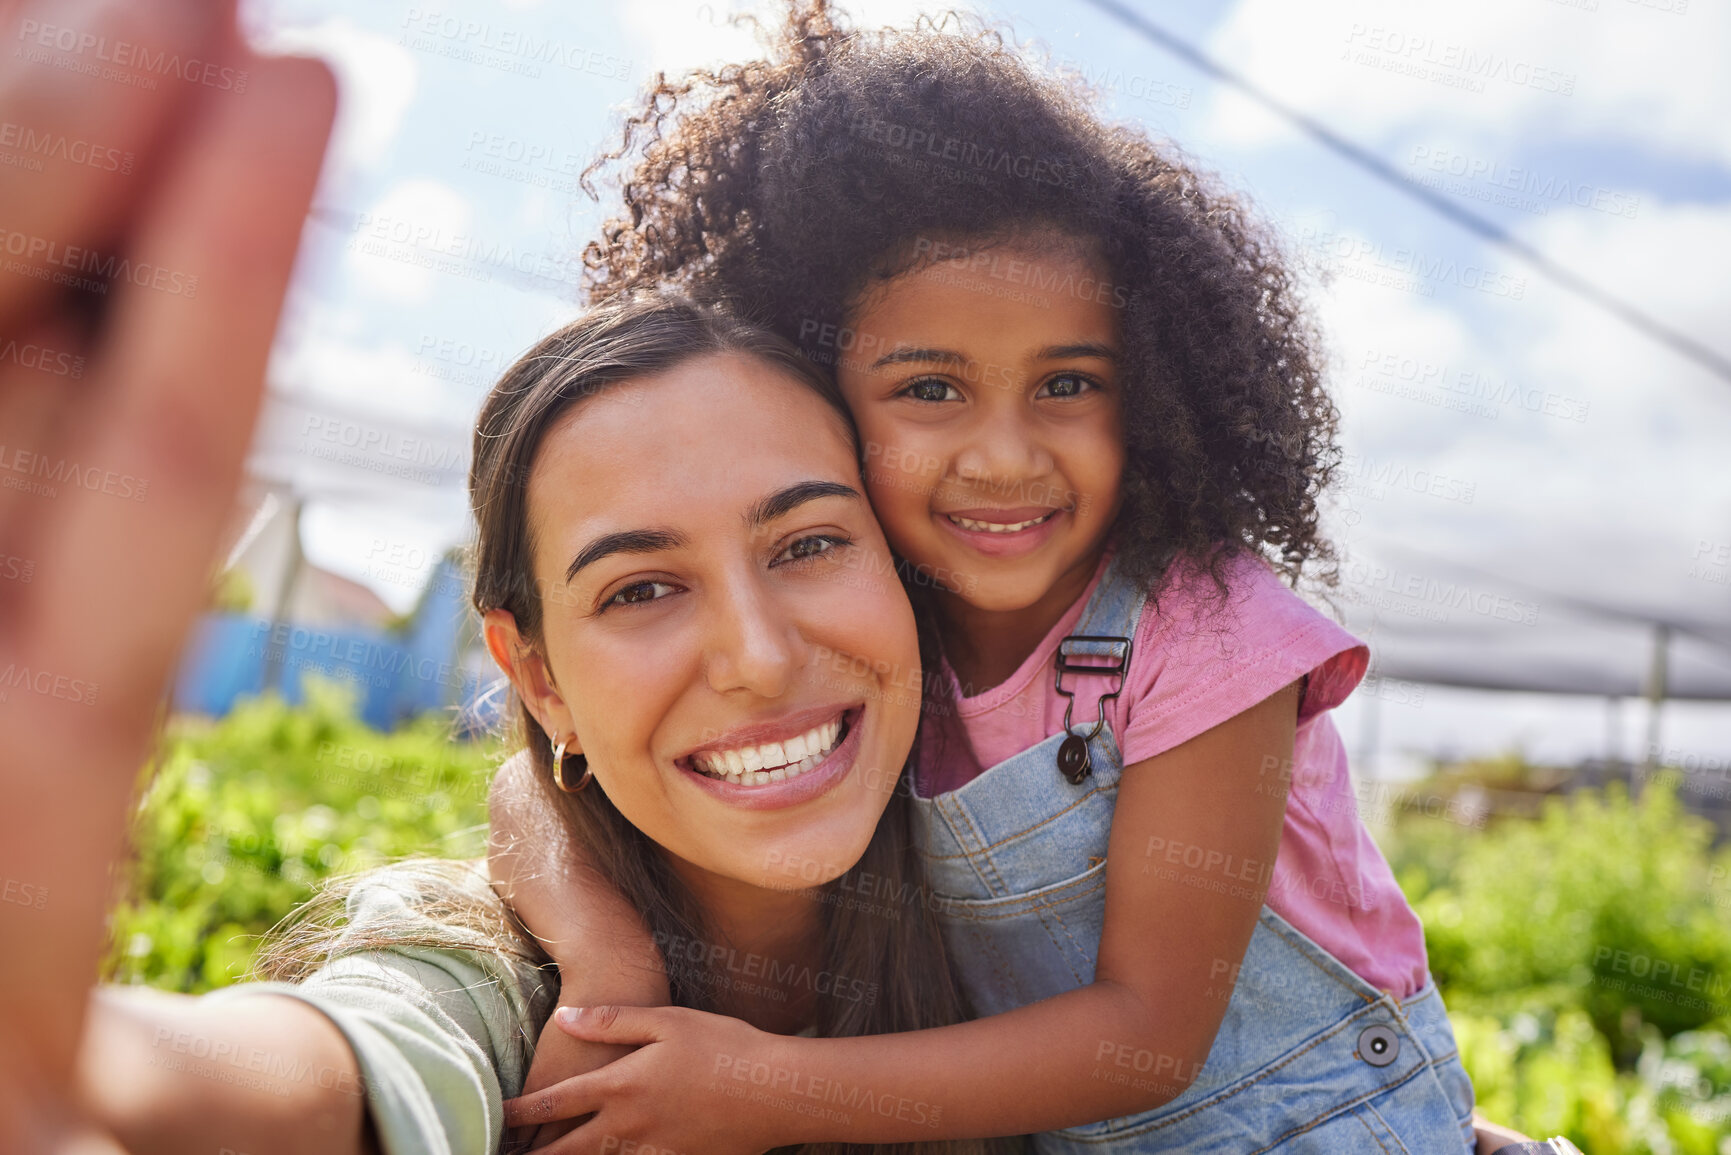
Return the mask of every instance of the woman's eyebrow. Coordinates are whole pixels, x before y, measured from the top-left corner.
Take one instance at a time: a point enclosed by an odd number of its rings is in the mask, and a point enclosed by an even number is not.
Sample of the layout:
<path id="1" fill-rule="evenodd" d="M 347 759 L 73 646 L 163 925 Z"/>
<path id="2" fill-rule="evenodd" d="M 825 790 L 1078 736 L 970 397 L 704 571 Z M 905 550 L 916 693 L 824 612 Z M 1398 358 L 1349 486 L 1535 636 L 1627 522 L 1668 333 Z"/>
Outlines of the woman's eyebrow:
<path id="1" fill-rule="evenodd" d="M 603 535 L 583 547 L 568 568 L 566 578 L 569 583 L 582 568 L 616 554 L 638 554 L 664 551 L 689 544 L 688 536 L 669 528 L 624 531 Z M 862 498 L 857 489 L 842 483 L 813 480 L 797 483 L 762 498 L 746 512 L 747 525 L 757 527 L 769 523 L 808 502 L 828 497 Z"/>
<path id="2" fill-rule="evenodd" d="M 842 483 L 814 480 L 797 483 L 768 495 L 753 505 L 746 515 L 747 525 L 754 527 L 761 527 L 785 515 L 805 503 L 827 497 L 842 497 L 859 499 L 862 495 L 854 488 Z"/>
<path id="3" fill-rule="evenodd" d="M 631 554 L 659 552 L 687 544 L 686 536 L 674 530 L 652 529 L 624 531 L 604 535 L 591 542 L 580 550 L 568 569 L 566 577 L 568 584 L 581 569 L 614 554 L 626 553 Z"/>

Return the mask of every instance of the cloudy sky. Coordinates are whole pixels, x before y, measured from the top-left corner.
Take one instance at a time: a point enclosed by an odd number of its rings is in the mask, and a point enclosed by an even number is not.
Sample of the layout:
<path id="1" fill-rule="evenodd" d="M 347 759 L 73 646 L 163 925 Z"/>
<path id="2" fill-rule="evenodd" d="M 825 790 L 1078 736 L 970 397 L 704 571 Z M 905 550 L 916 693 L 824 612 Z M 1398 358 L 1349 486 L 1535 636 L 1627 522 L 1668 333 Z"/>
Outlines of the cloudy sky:
<path id="1" fill-rule="evenodd" d="M 1378 652 L 1385 678 L 1342 712 L 1342 727 L 1372 773 L 1408 773 L 1423 755 L 1523 748 L 1552 759 L 1640 749 L 1645 708 L 1627 702 L 1612 736 L 1604 697 L 1465 692 L 1415 682 L 1426 673 L 1637 694 L 1650 662 L 1652 620 L 1677 622 L 1672 679 L 1688 687 L 1731 686 L 1731 384 L 1376 179 L 1083 0 L 1005 0 L 973 6 L 1039 54 L 1092 80 L 1112 117 L 1136 122 L 1226 178 L 1279 227 L 1306 274 L 1329 341 L 1348 458 L 1330 516 L 1348 561 L 1336 606 Z M 415 600 L 415 572 L 389 560 L 433 555 L 467 533 L 461 484 L 470 420 L 493 377 L 536 338 L 575 315 L 577 254 L 603 212 L 574 188 L 577 170 L 615 134 L 621 111 L 650 74 L 754 53 L 721 1 L 459 0 L 416 6 L 343 0 L 265 0 L 248 11 L 261 39 L 330 58 L 345 85 L 342 119 L 272 368 L 277 403 L 259 434 L 258 469 L 318 489 L 303 522 L 309 558 L 367 583 L 399 609 Z M 1661 323 L 1731 357 L 1731 118 L 1731 6 L 1699 0 L 1124 0 L 1124 4 L 1454 204 L 1478 214 Z M 1731 718 L 1722 707 L 1669 706 L 1662 738 L 1677 758 L 1725 768 L 1731 760 Z M 852 4 L 857 23 L 904 23 L 933 5 L 890 0 Z M 524 58 L 526 39 L 557 42 L 557 60 Z"/>

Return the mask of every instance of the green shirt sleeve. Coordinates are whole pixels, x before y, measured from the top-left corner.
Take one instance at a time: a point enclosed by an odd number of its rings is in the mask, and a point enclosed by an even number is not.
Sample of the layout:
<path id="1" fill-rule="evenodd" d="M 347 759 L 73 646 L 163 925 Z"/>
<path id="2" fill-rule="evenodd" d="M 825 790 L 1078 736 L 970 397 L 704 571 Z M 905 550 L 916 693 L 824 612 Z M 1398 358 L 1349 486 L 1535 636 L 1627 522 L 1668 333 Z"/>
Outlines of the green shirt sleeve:
<path id="1" fill-rule="evenodd" d="M 488 945 L 484 935 L 426 912 L 428 893 L 448 896 L 454 878 L 467 899 L 484 904 L 498 902 L 478 872 L 465 880 L 452 863 L 389 866 L 363 877 L 347 898 L 349 922 L 331 960 L 301 983 L 245 983 L 206 996 L 212 998 L 272 994 L 297 998 L 324 1013 L 341 1030 L 356 1055 L 370 1109 L 385 1155 L 496 1155 L 502 1143 L 502 1099 L 519 1095 L 538 1034 L 552 1010 L 558 985 L 549 973 Z M 401 944 L 344 953 L 344 942 L 376 941 L 382 932 Z"/>

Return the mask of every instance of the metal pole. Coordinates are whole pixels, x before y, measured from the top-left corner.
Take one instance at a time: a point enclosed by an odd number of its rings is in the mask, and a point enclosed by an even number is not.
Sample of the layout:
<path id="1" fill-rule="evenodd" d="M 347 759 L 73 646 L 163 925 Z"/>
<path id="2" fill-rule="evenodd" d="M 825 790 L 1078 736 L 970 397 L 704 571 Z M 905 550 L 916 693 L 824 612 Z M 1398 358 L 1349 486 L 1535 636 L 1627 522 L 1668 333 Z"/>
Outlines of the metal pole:
<path id="1" fill-rule="evenodd" d="M 283 578 L 272 614 L 272 629 L 268 638 L 273 639 L 278 635 L 277 626 L 289 622 L 293 596 L 304 561 L 299 528 L 303 502 L 298 496 L 292 498 L 287 512 L 289 543 Z M 274 649 L 267 638 L 264 678 L 264 690 L 283 689 L 283 675 L 287 662 L 287 643 Z"/>
<path id="2" fill-rule="evenodd" d="M 1656 773 L 1661 763 L 1661 714 L 1668 687 L 1668 656 L 1671 628 L 1664 624 L 1656 624 L 1654 628 L 1652 656 L 1647 688 L 1648 709 L 1646 748 L 1641 779 L 1643 784 Z"/>
<path id="3" fill-rule="evenodd" d="M 1379 738 L 1378 715 L 1381 681 L 1380 674 L 1375 677 L 1373 684 L 1367 687 L 1369 693 L 1364 697 L 1359 756 L 1360 777 L 1364 781 L 1375 781 Z"/>
<path id="4" fill-rule="evenodd" d="M 1620 777 L 1624 771 L 1621 753 L 1621 698 L 1615 694 L 1606 697 L 1606 734 L 1605 761 L 1610 775 Z"/>

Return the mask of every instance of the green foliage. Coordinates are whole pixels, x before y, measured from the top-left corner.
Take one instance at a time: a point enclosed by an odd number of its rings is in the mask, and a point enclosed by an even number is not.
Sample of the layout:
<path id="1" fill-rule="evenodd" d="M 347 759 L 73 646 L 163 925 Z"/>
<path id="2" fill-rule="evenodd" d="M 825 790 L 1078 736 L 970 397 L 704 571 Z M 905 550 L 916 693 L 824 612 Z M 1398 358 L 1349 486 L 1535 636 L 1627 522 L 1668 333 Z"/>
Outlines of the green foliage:
<path id="1" fill-rule="evenodd" d="M 319 880 L 416 853 L 470 858 L 485 853 L 486 790 L 501 753 L 496 744 L 453 741 L 445 722 L 432 716 L 384 735 L 357 721 L 345 692 L 328 684 L 310 688 L 308 705 L 291 709 L 272 696 L 242 705 L 218 723 L 182 718 L 174 721 L 133 824 L 134 852 L 126 868 L 126 895 L 111 914 L 111 947 L 105 974 L 115 982 L 142 982 L 167 990 L 198 992 L 229 984 L 245 976 L 262 934 L 311 894 Z"/>
<path id="2" fill-rule="evenodd" d="M 1660 777 L 1635 801 L 1619 786 L 1546 800 L 1537 820 L 1505 820 L 1476 832 L 1438 820 L 1408 816 L 1384 842 L 1397 877 L 1425 923 L 1431 968 L 1442 989 L 1485 1115 L 1533 1134 L 1566 1134 L 1593 1155 L 1731 1153 L 1731 919 L 1727 919 L 1731 852 L 1711 853 L 1712 827 L 1681 809 L 1671 783 Z"/>

